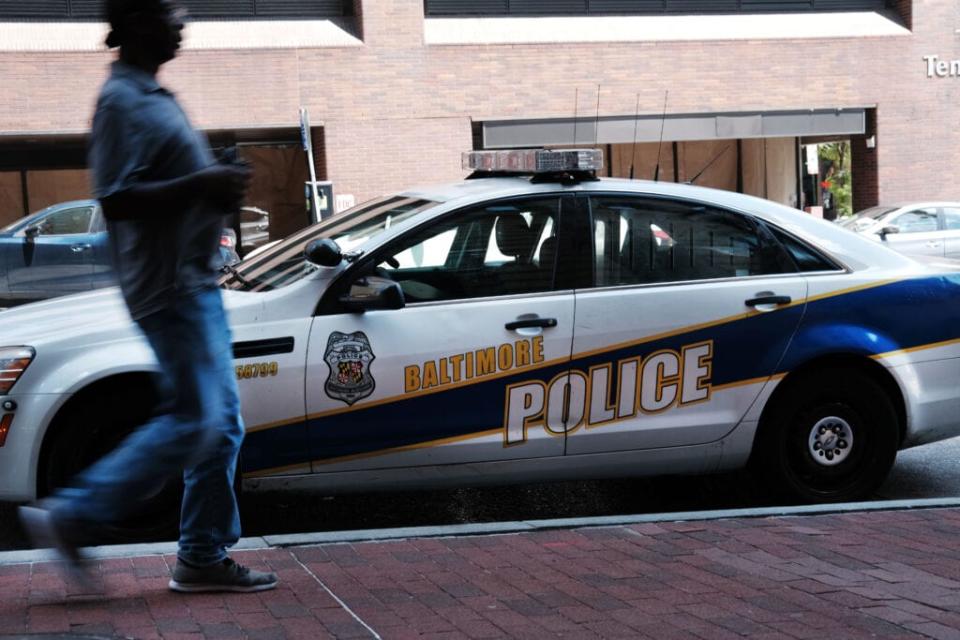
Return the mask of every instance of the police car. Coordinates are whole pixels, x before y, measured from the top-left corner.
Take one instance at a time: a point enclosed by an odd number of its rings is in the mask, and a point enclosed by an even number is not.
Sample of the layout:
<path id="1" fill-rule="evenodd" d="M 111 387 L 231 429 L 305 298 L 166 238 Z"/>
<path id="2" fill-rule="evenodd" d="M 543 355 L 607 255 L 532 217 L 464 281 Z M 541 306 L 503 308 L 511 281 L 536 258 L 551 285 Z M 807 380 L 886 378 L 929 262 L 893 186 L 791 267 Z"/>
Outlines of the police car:
<path id="1" fill-rule="evenodd" d="M 761 199 L 688 185 L 594 177 L 602 161 L 597 151 L 527 151 L 475 151 L 464 155 L 472 179 L 380 198 L 303 230 L 229 272 L 222 283 L 234 333 L 234 355 L 247 432 L 241 463 L 246 487 L 312 487 L 329 492 L 658 474 L 701 474 L 753 465 L 763 480 L 802 501 L 841 501 L 868 497 L 885 478 L 899 449 L 960 435 L 960 275 L 948 267 L 920 263 L 846 230 Z M 114 289 L 21 307 L 0 315 L 0 500 L 29 500 L 63 482 L 146 418 L 152 408 L 150 374 L 158 365 Z"/>

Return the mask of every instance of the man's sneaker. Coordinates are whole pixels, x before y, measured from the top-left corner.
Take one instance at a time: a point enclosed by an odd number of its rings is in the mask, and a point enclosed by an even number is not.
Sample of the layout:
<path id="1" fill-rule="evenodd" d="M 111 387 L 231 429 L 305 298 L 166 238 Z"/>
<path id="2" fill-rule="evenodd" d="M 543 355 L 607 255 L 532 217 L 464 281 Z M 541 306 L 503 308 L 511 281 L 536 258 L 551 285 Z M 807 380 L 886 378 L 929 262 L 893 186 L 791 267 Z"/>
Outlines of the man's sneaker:
<path id="1" fill-rule="evenodd" d="M 34 506 L 23 506 L 19 508 L 19 515 L 23 527 L 35 548 L 52 548 L 57 554 L 66 578 L 84 589 L 92 589 L 92 579 L 77 545 L 83 530 L 77 523 L 62 521 L 48 505 L 42 503 Z"/>
<path id="2" fill-rule="evenodd" d="M 242 592 L 256 592 L 276 588 L 279 579 L 275 573 L 252 570 L 237 563 L 230 558 L 226 558 L 222 562 L 206 567 L 197 567 L 191 566 L 178 559 L 172 573 L 172 578 L 169 583 L 169 588 L 174 591 L 187 593 L 219 591 Z"/>

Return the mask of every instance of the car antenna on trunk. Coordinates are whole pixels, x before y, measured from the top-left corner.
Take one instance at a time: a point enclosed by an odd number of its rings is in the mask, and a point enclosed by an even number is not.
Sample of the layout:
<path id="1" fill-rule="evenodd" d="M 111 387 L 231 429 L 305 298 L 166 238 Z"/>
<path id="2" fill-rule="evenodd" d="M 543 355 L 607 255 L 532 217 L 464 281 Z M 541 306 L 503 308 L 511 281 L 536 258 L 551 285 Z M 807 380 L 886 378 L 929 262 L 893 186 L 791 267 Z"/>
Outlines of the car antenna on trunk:
<path id="1" fill-rule="evenodd" d="M 732 146 L 728 144 L 712 159 L 710 161 L 707 165 L 690 180 L 686 182 L 686 184 L 693 185 L 700 176 L 717 160 Z"/>
<path id="2" fill-rule="evenodd" d="M 600 108 L 601 86 L 599 83 L 597 86 L 597 101 L 595 121 L 595 141 L 594 146 L 597 147 L 599 140 L 599 116 Z"/>
<path id="3" fill-rule="evenodd" d="M 663 110 L 661 120 L 661 126 L 660 137 L 658 145 L 658 152 L 654 175 L 654 181 L 658 183 L 659 177 L 659 173 L 661 154 L 662 145 L 664 130 L 666 109 L 667 109 L 668 90 L 665 90 L 665 94 Z"/>
<path id="4" fill-rule="evenodd" d="M 573 146 L 576 146 L 577 132 L 578 108 L 578 87 L 575 87 L 575 100 L 574 119 L 573 126 L 574 124 L 573 133 Z"/>

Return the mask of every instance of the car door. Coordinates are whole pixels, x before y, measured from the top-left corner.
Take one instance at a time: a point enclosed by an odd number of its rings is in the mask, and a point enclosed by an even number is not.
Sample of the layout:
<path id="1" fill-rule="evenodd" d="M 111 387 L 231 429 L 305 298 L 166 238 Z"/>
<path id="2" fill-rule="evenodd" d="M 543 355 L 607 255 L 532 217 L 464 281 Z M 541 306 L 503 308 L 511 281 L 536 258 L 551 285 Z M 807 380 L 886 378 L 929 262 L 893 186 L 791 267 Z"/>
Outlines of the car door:
<path id="1" fill-rule="evenodd" d="M 0 302 L 10 299 L 8 273 L 12 263 L 15 259 L 16 254 L 21 251 L 22 238 L 16 234 L 17 228 L 17 224 L 11 224 L 0 231 Z"/>
<path id="2" fill-rule="evenodd" d="M 944 257 L 945 245 L 940 228 L 937 207 L 925 207 L 903 212 L 892 217 L 883 223 L 882 227 L 895 226 L 899 231 L 895 233 L 889 233 L 881 236 L 883 242 L 892 249 L 905 254 L 916 255 L 926 255 L 940 257 Z"/>
<path id="3" fill-rule="evenodd" d="M 749 217 L 696 202 L 629 195 L 599 194 L 590 197 L 590 227 L 585 231 L 592 243 L 591 288 L 577 289 L 572 372 L 582 390 L 583 403 L 572 407 L 566 453 L 574 454 L 693 445 L 718 440 L 738 424 L 769 379 L 799 323 L 807 295 L 807 284 L 790 258 L 765 227 Z"/>
<path id="4" fill-rule="evenodd" d="M 25 298 L 44 298 L 91 289 L 93 267 L 92 254 L 94 238 L 91 228 L 93 222 L 94 204 L 83 204 L 55 209 L 18 232 L 17 236 L 20 240 L 20 250 L 8 255 L 9 264 L 8 277 L 11 294 Z"/>
<path id="5" fill-rule="evenodd" d="M 521 414 L 532 401 L 511 393 L 511 387 L 532 382 L 542 389 L 568 366 L 573 332 L 574 298 L 572 290 L 557 290 L 554 283 L 561 201 L 558 195 L 500 201 L 455 212 L 414 230 L 353 266 L 331 290 L 312 326 L 307 371 L 307 409 L 315 472 L 453 464 L 564 455 L 563 428 L 545 429 L 535 415 Z M 407 302 L 403 308 L 359 312 L 347 310 L 337 298 L 362 290 L 375 278 L 387 278 L 399 284 Z"/>
<path id="6" fill-rule="evenodd" d="M 946 206 L 941 208 L 941 212 L 943 221 L 943 230 L 942 234 L 944 245 L 944 257 L 956 260 L 960 259 L 960 206 L 956 207 Z"/>

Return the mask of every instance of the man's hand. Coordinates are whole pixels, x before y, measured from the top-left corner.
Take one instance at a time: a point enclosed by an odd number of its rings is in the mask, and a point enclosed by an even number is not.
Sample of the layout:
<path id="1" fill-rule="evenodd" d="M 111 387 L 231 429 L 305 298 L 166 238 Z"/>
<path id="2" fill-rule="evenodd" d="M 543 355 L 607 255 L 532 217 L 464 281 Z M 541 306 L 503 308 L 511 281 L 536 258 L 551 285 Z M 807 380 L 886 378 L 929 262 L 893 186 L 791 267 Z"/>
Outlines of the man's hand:
<path id="1" fill-rule="evenodd" d="M 100 199 L 104 214 L 107 220 L 144 219 L 159 215 L 167 215 L 172 211 L 180 211 L 195 204 L 202 199 L 214 204 L 217 215 L 228 215 L 236 213 L 242 204 L 250 182 L 251 170 L 245 163 L 231 164 L 215 164 L 188 175 L 164 181 L 138 182 L 123 190 Z"/>
<path id="2" fill-rule="evenodd" d="M 206 168 L 195 174 L 202 187 L 205 197 L 223 209 L 225 213 L 233 213 L 239 210 L 248 189 L 252 172 L 247 164 L 227 164 L 217 163 Z"/>

